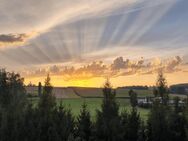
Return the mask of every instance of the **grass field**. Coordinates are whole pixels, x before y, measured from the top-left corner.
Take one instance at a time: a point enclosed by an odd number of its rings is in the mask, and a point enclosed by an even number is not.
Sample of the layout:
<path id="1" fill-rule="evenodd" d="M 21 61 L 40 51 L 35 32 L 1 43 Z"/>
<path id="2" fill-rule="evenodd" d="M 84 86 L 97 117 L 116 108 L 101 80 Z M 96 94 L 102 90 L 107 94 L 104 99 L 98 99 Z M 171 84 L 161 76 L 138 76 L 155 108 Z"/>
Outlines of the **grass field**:
<path id="1" fill-rule="evenodd" d="M 79 115 L 81 107 L 84 102 L 86 103 L 91 114 L 93 120 L 95 119 L 96 115 L 96 110 L 100 110 L 102 101 L 103 94 L 102 92 L 102 88 L 83 88 L 79 87 L 81 88 L 55 88 L 54 91 L 53 91 L 57 99 L 57 103 L 59 104 L 61 100 L 62 101 L 65 107 L 71 109 L 72 112 L 75 117 Z M 126 98 L 129 97 L 129 93 L 128 95 L 129 90 L 125 89 L 116 89 L 116 95 L 118 104 L 119 102 L 120 108 L 120 112 L 125 109 L 129 112 L 131 108 L 129 100 L 129 99 Z M 152 91 L 153 90 L 133 90 L 138 94 L 138 98 L 139 97 L 153 96 Z M 148 116 L 149 110 L 148 109 L 140 108 L 138 108 L 138 111 L 143 119 L 147 119 L 147 114 Z M 34 98 L 30 98 L 34 104 L 37 104 L 39 99 L 40 98 L 36 97 Z M 187 96 L 175 95 L 170 94 L 170 99 L 173 99 L 173 97 L 178 96 L 181 98 L 185 98 Z M 32 87 L 31 90 L 33 89 Z"/>
<path id="2" fill-rule="evenodd" d="M 102 88 L 96 88 L 78 87 L 54 87 L 53 90 L 53 94 L 58 98 L 68 98 L 66 99 L 75 98 L 98 98 L 103 97 L 103 92 Z M 129 96 L 128 91 L 129 93 L 129 89 L 116 88 L 116 97 L 127 97 Z M 153 96 L 152 94 L 152 90 L 134 90 L 138 95 L 138 97 Z M 32 86 L 28 87 L 26 87 L 26 89 L 27 93 L 32 94 L 30 95 L 37 96 L 38 94 L 38 87 Z"/>
<path id="3" fill-rule="evenodd" d="M 74 91 L 79 95 L 82 97 L 103 97 L 103 93 L 102 88 L 83 88 L 79 87 L 81 88 L 74 88 Z M 152 92 L 153 94 L 152 90 L 134 90 L 138 95 L 138 97 L 140 97 L 153 96 Z M 130 91 L 127 89 L 122 89 L 118 88 L 117 90 L 116 88 L 116 97 L 127 97 L 129 96 L 128 92 Z"/>
<path id="4" fill-rule="evenodd" d="M 96 114 L 96 110 L 100 110 L 102 101 L 102 98 L 73 98 L 71 99 L 57 99 L 57 103 L 59 104 L 61 100 L 62 101 L 64 106 L 66 107 L 64 108 L 70 108 L 72 112 L 75 117 L 78 115 L 79 115 L 81 107 L 85 100 L 86 105 L 87 103 L 88 109 L 90 112 L 93 120 L 95 120 Z M 120 112 L 125 109 L 128 111 L 130 111 L 131 108 L 129 100 L 125 99 L 117 99 L 118 104 L 119 102 L 120 108 Z M 138 111 L 143 119 L 146 119 L 148 114 L 149 110 L 141 108 L 138 108 Z M 32 102 L 36 105 L 39 99 L 37 98 L 32 98 Z"/>

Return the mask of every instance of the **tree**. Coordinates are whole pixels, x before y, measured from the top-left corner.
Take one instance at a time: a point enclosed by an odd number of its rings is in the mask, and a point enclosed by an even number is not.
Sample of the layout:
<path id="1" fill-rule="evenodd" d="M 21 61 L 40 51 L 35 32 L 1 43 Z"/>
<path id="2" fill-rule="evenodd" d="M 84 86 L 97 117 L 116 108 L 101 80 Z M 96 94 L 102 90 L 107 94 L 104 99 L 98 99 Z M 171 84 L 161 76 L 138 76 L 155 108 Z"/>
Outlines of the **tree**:
<path id="1" fill-rule="evenodd" d="M 153 91 L 153 93 L 154 97 L 158 97 L 158 91 L 154 86 Z"/>
<path id="2" fill-rule="evenodd" d="M 85 102 L 84 103 L 82 106 L 82 110 L 81 108 L 80 115 L 78 117 L 77 122 L 78 120 L 77 127 L 77 136 L 80 137 L 81 140 L 84 141 L 89 141 L 91 135 L 92 125 L 90 117 L 90 114 L 88 110 L 87 111 L 87 106 Z"/>
<path id="3" fill-rule="evenodd" d="M 7 71 L 3 69 L 1 70 L 0 71 L 0 105 L 5 108 L 8 106 L 15 104 L 16 107 L 20 106 L 20 108 L 24 106 L 22 105 L 20 105 L 25 103 L 26 98 L 25 96 L 26 92 L 24 86 L 24 78 L 20 77 L 20 75 L 13 72 L 12 73 L 8 72 L 5 72 Z"/>
<path id="4" fill-rule="evenodd" d="M 68 140 L 68 139 L 71 134 L 71 137 L 74 133 L 75 124 L 74 119 L 70 110 L 71 109 L 65 109 L 63 105 L 62 100 L 61 102 L 54 111 L 53 114 L 53 123 L 57 132 L 59 136 L 60 140 L 64 141 Z"/>
<path id="5" fill-rule="evenodd" d="M 40 97 L 42 94 L 42 86 L 41 82 L 39 82 L 38 87 L 38 96 Z"/>
<path id="6" fill-rule="evenodd" d="M 130 114 L 129 113 L 128 120 L 128 133 L 127 140 L 130 141 L 137 141 L 138 137 L 139 130 L 140 128 L 140 124 L 141 120 L 140 119 L 140 115 L 137 113 L 137 109 L 133 107 Z"/>
<path id="7" fill-rule="evenodd" d="M 39 105 L 39 110 L 40 110 L 42 115 L 44 115 L 45 113 L 49 114 L 48 113 L 53 110 L 56 104 L 55 99 L 55 98 L 52 93 L 53 88 L 50 82 L 51 79 L 50 78 L 49 74 L 48 74 L 46 79 L 45 80 L 43 89 L 43 93 L 41 97 L 40 96 Z"/>
<path id="8" fill-rule="evenodd" d="M 3 69 L 1 70 L 0 71 L 0 116 L 1 114 L 0 121 L 0 140 L 4 141 L 9 140 L 19 140 L 20 136 L 22 121 L 23 117 L 21 116 L 24 114 L 24 110 L 26 106 L 27 101 L 26 98 L 24 84 L 23 85 L 24 80 L 20 75 L 13 72 L 7 72 L 7 71 Z"/>
<path id="9" fill-rule="evenodd" d="M 45 78 L 45 82 L 43 90 L 43 93 L 41 97 L 40 98 L 37 111 L 38 120 L 37 118 L 38 123 L 37 130 L 39 133 L 39 137 L 40 141 L 47 141 L 51 139 L 52 137 L 50 136 L 56 136 L 56 131 L 53 126 L 54 124 L 54 117 L 53 113 L 56 108 L 56 103 L 55 98 L 52 93 L 53 88 L 50 82 L 50 77 L 48 73 L 46 80 Z"/>
<path id="10" fill-rule="evenodd" d="M 186 140 L 188 140 L 188 97 L 186 98 L 185 109 L 183 111 L 183 116 L 185 119 L 185 126 L 186 136 Z"/>
<path id="11" fill-rule="evenodd" d="M 120 122 L 121 126 L 121 132 L 122 130 L 121 135 L 121 140 L 123 141 L 128 139 L 128 129 L 129 131 L 128 127 L 129 117 L 129 113 L 124 109 L 121 114 L 120 118 L 121 118 Z"/>
<path id="12" fill-rule="evenodd" d="M 146 132 L 146 127 L 144 121 L 142 121 L 141 120 L 140 125 L 138 133 L 138 137 L 137 141 L 147 141 Z"/>
<path id="13" fill-rule="evenodd" d="M 147 140 L 152 141 L 168 141 L 170 137 L 168 127 L 168 120 L 169 116 L 168 114 L 169 112 L 167 107 L 163 104 L 161 104 L 159 100 L 157 100 L 153 102 L 153 106 L 149 115 L 147 123 L 147 130 L 148 128 L 147 135 Z"/>
<path id="14" fill-rule="evenodd" d="M 130 90 L 129 93 L 131 106 L 134 108 L 138 105 L 137 98 L 137 93 L 132 90 Z"/>
<path id="15" fill-rule="evenodd" d="M 180 102 L 179 104 L 180 100 L 180 99 L 177 95 L 176 98 L 175 96 L 173 100 L 174 102 L 174 112 L 175 114 L 179 114 L 181 111 Z"/>
<path id="16" fill-rule="evenodd" d="M 168 119 L 169 123 L 170 139 L 168 140 L 175 141 L 180 141 L 178 140 L 185 141 L 186 139 L 186 132 L 185 119 L 180 109 L 179 104 L 179 100 L 181 100 L 177 97 L 175 97 L 174 102 L 175 100 L 175 105 L 173 110 L 170 112 L 169 121 Z"/>
<path id="17" fill-rule="evenodd" d="M 21 133 L 22 133 L 22 139 L 20 140 L 30 141 L 37 140 L 38 136 L 39 138 L 38 132 L 36 126 L 37 128 L 38 123 L 37 118 L 37 114 L 39 114 L 35 111 L 37 110 L 33 108 L 33 106 L 32 102 L 28 102 L 27 106 L 25 110 L 24 115 L 22 115 L 23 117 L 23 125 Z"/>
<path id="18" fill-rule="evenodd" d="M 169 99 L 168 94 L 168 89 L 167 82 L 164 76 L 162 71 L 159 71 L 156 85 L 157 86 L 157 90 L 158 94 L 162 99 L 162 103 L 166 105 L 168 101 L 168 97 Z"/>
<path id="19" fill-rule="evenodd" d="M 116 101 L 115 96 L 115 91 L 113 91 L 110 83 L 108 79 L 107 79 L 104 85 L 103 92 L 104 97 L 103 100 L 101 107 L 101 111 L 98 110 L 97 112 L 96 129 L 96 134 L 97 140 L 111 141 L 115 141 L 119 140 L 120 126 L 119 108 L 119 106 Z"/>

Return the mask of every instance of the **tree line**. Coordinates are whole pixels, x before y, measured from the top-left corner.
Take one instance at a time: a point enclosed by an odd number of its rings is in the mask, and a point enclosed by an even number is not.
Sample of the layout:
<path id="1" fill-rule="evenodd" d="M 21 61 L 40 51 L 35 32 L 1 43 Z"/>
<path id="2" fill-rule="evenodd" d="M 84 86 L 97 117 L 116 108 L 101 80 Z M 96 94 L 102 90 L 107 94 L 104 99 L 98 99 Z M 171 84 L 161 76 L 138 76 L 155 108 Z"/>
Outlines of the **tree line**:
<path id="1" fill-rule="evenodd" d="M 91 121 L 91 116 L 86 104 L 87 103 L 83 103 L 80 113 L 77 117 L 72 116 L 71 109 L 66 109 L 63 105 L 63 101 L 59 104 L 56 103 L 56 99 L 52 93 L 53 87 L 51 84 L 49 74 L 46 79 L 43 88 L 39 87 L 40 95 L 39 101 L 37 104 L 28 99 L 24 87 L 24 79 L 19 74 L 8 72 L 5 70 L 0 70 L 0 141 L 188 141 L 188 103 L 184 108 L 180 108 L 178 98 L 176 98 L 174 107 L 168 106 L 168 91 L 165 78 L 161 72 L 159 75 L 155 91 L 156 99 L 154 100 L 147 119 L 143 119 L 141 118 L 137 108 L 136 94 L 134 91 L 130 91 L 130 96 L 131 110 L 127 110 L 126 107 L 120 113 L 120 107 L 116 99 L 116 93 L 113 89 L 108 79 L 105 83 L 103 90 L 103 95 L 104 95 L 101 106 L 102 109 L 96 110 L 96 119 Z M 158 100 L 157 95 L 162 98 Z"/>

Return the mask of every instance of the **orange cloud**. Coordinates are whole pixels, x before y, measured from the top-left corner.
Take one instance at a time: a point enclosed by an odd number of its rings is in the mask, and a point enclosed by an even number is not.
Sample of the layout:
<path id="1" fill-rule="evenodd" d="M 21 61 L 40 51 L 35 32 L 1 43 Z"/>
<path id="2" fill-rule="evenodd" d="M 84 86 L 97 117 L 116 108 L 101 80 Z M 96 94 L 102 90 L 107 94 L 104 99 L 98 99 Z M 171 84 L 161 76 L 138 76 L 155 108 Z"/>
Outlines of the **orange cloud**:
<path id="1" fill-rule="evenodd" d="M 111 77 L 128 76 L 138 74 L 136 75 L 154 74 L 158 72 L 158 71 L 162 69 L 165 73 L 171 73 L 179 71 L 181 71 L 181 67 L 182 59 L 178 56 L 175 57 L 162 60 L 158 60 L 155 63 L 156 59 L 148 61 L 149 60 L 144 60 L 143 58 L 136 60 L 130 60 L 128 59 L 124 60 L 123 57 L 118 57 L 110 64 L 105 64 L 104 62 L 100 61 L 96 61 L 89 63 L 91 64 L 80 66 L 81 67 L 68 66 L 56 65 L 50 66 L 46 68 L 39 68 L 33 71 L 26 71 L 21 73 L 25 76 L 36 77 L 47 75 L 45 74 L 49 73 L 55 76 L 63 76 L 63 79 L 67 81 L 72 80 L 89 79 L 97 77 Z"/>

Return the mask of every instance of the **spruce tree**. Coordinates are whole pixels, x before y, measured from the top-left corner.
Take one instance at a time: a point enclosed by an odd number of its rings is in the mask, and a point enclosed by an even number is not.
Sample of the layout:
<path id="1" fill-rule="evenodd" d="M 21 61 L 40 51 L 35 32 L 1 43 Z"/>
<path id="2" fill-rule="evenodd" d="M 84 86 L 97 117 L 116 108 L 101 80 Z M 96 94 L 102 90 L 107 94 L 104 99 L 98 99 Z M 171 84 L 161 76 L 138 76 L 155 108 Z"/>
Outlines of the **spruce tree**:
<path id="1" fill-rule="evenodd" d="M 138 105 L 137 98 L 137 93 L 132 90 L 130 90 L 129 93 L 131 106 L 134 108 Z"/>
<path id="2" fill-rule="evenodd" d="M 50 77 L 49 74 L 48 74 L 44 84 L 43 93 L 41 97 L 40 98 L 38 106 L 38 114 L 37 112 L 38 120 L 38 125 L 37 130 L 39 133 L 39 137 L 40 141 L 47 141 L 51 139 L 51 136 L 55 136 L 56 135 L 56 131 L 53 126 L 54 122 L 54 117 L 53 113 L 56 107 L 56 103 L 55 98 L 52 93 L 53 88 L 50 81 Z M 51 132 L 53 131 L 54 133 Z"/>
<path id="3" fill-rule="evenodd" d="M 39 82 L 38 87 L 38 96 L 40 97 L 42 94 L 42 86 L 41 82 Z"/>
<path id="4" fill-rule="evenodd" d="M 89 111 L 87 110 L 87 106 L 85 102 L 84 103 L 82 106 L 82 110 L 81 108 L 80 114 L 77 119 L 77 136 L 80 137 L 81 140 L 84 141 L 89 141 L 89 140 L 91 136 L 92 125 Z"/>
<path id="5" fill-rule="evenodd" d="M 105 83 L 103 90 L 103 94 L 104 96 L 103 101 L 101 107 L 101 112 L 99 109 L 97 112 L 96 129 L 96 134 L 97 140 L 112 141 L 116 141 L 120 139 L 119 135 L 120 131 L 120 121 L 119 110 L 119 106 L 116 101 L 115 96 L 116 95 L 112 88 L 110 83 L 108 79 Z"/>
<path id="6" fill-rule="evenodd" d="M 131 111 L 128 117 L 128 131 L 127 140 L 130 141 L 137 141 L 139 136 L 140 125 L 141 121 L 139 113 L 138 113 L 136 108 L 132 107 Z"/>
<path id="7" fill-rule="evenodd" d="M 171 139 L 169 140 L 174 141 L 179 141 L 177 140 L 185 141 L 186 139 L 186 130 L 185 130 L 186 128 L 185 123 L 186 123 L 184 115 L 183 116 L 182 111 L 179 104 L 180 99 L 179 97 L 175 97 L 174 100 L 174 107 L 171 111 L 169 118 L 169 127 L 170 135 Z"/>
<path id="8" fill-rule="evenodd" d="M 9 140 L 14 140 L 16 141 L 20 139 L 21 133 L 22 119 L 23 119 L 22 115 L 24 114 L 24 110 L 26 106 L 27 100 L 26 98 L 24 84 L 23 85 L 24 80 L 19 74 L 8 72 L 5 70 L 0 70 L 0 115 L 1 115 L 0 120 L 0 140 L 4 141 Z"/>
<path id="9" fill-rule="evenodd" d="M 165 105 L 161 104 L 159 100 L 157 100 L 153 102 L 153 106 L 149 115 L 148 114 L 147 129 L 147 140 L 152 141 L 169 141 L 170 137 L 169 136 L 168 123 L 169 111 L 167 107 Z"/>
<path id="10" fill-rule="evenodd" d="M 44 84 L 43 93 L 41 97 L 40 96 L 39 105 L 39 109 L 42 115 L 47 114 L 50 112 L 52 112 L 52 111 L 55 107 L 56 103 L 55 101 L 55 97 L 54 97 L 52 92 L 53 88 L 50 81 L 51 81 L 49 74 L 48 74 L 46 79 L 45 80 Z"/>
<path id="11" fill-rule="evenodd" d="M 162 98 L 162 103 L 166 105 L 168 104 L 168 98 L 169 100 L 168 91 L 169 93 L 168 89 L 167 82 L 165 78 L 162 70 L 160 71 L 159 71 L 157 80 L 156 84 L 157 90 L 158 95 Z"/>

